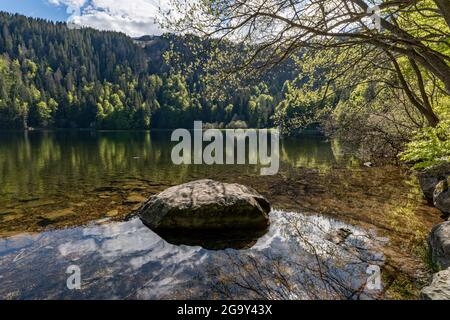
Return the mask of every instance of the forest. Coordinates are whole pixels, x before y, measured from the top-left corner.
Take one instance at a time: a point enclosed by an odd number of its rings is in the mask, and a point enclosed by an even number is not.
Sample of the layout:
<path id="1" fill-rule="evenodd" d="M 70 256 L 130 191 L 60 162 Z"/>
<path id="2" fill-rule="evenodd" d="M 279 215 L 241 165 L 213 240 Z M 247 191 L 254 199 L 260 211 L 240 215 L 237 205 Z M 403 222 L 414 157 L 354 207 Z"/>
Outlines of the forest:
<path id="1" fill-rule="evenodd" d="M 385 25 L 382 37 L 370 30 L 361 31 L 361 41 L 348 41 L 353 36 L 360 37 L 355 32 L 312 41 L 307 45 L 285 32 L 277 36 L 261 31 L 267 40 L 260 45 L 220 36 L 221 22 L 213 20 L 226 15 L 227 11 L 212 16 L 211 24 L 217 27 L 216 34 L 193 35 L 187 32 L 182 36 L 169 33 L 162 36 L 146 36 L 134 39 L 120 33 L 100 31 L 88 28 L 73 29 L 62 23 L 55 23 L 8 13 L 0 13 L 0 129 L 55 128 L 81 128 L 117 130 L 191 128 L 194 120 L 201 120 L 210 128 L 264 128 L 279 127 L 285 135 L 294 135 L 308 128 L 319 128 L 324 134 L 337 136 L 344 142 L 359 145 L 361 159 L 401 159 L 418 167 L 424 167 L 449 158 L 450 100 L 444 70 L 449 63 L 449 27 L 441 15 L 426 18 L 422 13 L 432 1 L 421 1 L 423 7 L 398 14 L 397 29 Z M 302 35 L 321 33 L 320 27 L 312 30 L 286 22 L 286 31 L 296 27 Z M 435 60 L 436 66 L 432 67 L 415 55 L 422 50 Z M 182 22 L 188 27 L 195 27 L 195 22 L 187 11 Z M 404 32 L 419 49 L 409 47 L 398 34 Z M 230 24 L 228 33 L 239 32 L 239 28 Z M 279 17 L 268 17 L 275 26 Z M 257 14 L 254 33 L 258 32 Z M 254 17 L 250 11 L 241 14 Z"/>
<path id="2" fill-rule="evenodd" d="M 272 117 L 277 104 L 282 98 L 280 92 L 285 81 L 291 75 L 279 69 L 276 80 L 236 84 L 228 89 L 225 99 L 206 99 L 206 91 L 210 91 L 197 61 L 199 56 L 194 54 L 188 44 L 198 40 L 188 36 L 184 39 L 170 34 L 160 37 L 145 37 L 133 39 L 119 33 L 98 31 L 91 29 L 69 29 L 64 23 L 54 23 L 1 12 L 0 17 L 0 129 L 56 128 L 135 129 L 192 127 L 194 120 L 201 120 L 217 127 L 273 127 Z M 202 52 L 211 52 L 212 44 L 208 41 L 201 40 Z"/>

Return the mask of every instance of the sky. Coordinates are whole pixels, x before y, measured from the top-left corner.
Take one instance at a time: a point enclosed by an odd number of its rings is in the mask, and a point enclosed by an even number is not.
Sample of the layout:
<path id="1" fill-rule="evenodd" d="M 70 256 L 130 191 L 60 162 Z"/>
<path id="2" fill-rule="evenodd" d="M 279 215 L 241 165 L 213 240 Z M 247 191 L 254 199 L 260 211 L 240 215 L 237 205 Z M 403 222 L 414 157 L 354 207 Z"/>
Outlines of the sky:
<path id="1" fill-rule="evenodd" d="M 145 35 L 160 35 L 162 31 L 156 20 L 159 15 L 160 8 L 167 4 L 167 0 L 58 0 L 0 0 L 0 11 L 5 11 L 13 13 L 19 13 L 27 16 L 43 18 L 54 21 L 60 21 L 73 22 L 80 25 L 87 26 L 102 30 L 111 30 L 123 32 L 133 37 Z"/>

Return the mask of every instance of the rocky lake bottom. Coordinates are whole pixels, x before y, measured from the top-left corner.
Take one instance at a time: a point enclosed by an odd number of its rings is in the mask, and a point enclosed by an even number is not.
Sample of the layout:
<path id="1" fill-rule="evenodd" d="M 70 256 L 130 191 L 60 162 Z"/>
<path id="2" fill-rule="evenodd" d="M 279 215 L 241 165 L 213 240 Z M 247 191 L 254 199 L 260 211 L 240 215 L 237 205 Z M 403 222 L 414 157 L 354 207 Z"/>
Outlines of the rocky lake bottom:
<path id="1" fill-rule="evenodd" d="M 303 137 L 282 140 L 280 173 L 274 176 L 260 176 L 258 166 L 173 166 L 170 161 L 170 147 L 166 136 L 147 132 L 33 132 L 1 134 L 0 142 L 0 297 L 8 299 L 68 298 L 124 298 L 128 299 L 219 298 L 252 297 L 274 299 L 330 299 L 387 298 L 394 299 L 417 298 L 420 288 L 429 281 L 432 273 L 426 262 L 425 240 L 432 227 L 441 221 L 439 210 L 428 206 L 419 189 L 416 178 L 406 171 L 394 166 L 365 167 L 354 156 L 353 152 L 344 148 L 337 142 L 318 137 Z M 276 210 L 271 213 L 272 226 L 267 234 L 251 242 L 242 249 L 207 250 L 208 245 L 200 246 L 172 245 L 146 227 L 138 219 L 124 220 L 150 196 L 171 186 L 203 178 L 247 185 L 254 188 L 268 199 Z M 66 285 L 67 269 L 71 265 L 80 266 L 84 290 L 71 292 Z M 382 289 L 372 293 L 365 291 L 369 265 L 381 266 Z"/>

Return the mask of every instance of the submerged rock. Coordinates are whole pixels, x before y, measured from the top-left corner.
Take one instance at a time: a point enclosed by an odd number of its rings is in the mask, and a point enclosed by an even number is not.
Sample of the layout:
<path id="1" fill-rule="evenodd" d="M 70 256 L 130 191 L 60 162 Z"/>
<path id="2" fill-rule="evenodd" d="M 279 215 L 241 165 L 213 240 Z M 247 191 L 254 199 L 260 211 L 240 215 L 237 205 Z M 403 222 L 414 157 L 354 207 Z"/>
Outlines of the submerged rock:
<path id="1" fill-rule="evenodd" d="M 138 194 L 131 194 L 131 195 L 127 197 L 127 198 L 124 202 L 124 204 L 137 204 L 145 202 L 147 199 L 144 197 Z"/>
<path id="2" fill-rule="evenodd" d="M 211 180 L 200 180 L 170 188 L 161 193 L 150 198 L 137 212 L 142 221 L 153 230 L 182 230 L 204 231 L 245 229 L 254 230 L 268 229 L 269 221 L 269 214 L 271 207 L 268 201 L 256 191 L 243 185 L 222 183 Z"/>
<path id="3" fill-rule="evenodd" d="M 450 176 L 447 177 L 447 178 L 438 183 L 438 184 L 435 189 L 433 199 L 435 207 L 442 211 L 445 214 L 450 214 Z"/>
<path id="4" fill-rule="evenodd" d="M 428 241 L 431 252 L 433 262 L 437 264 L 440 268 L 445 269 L 450 267 L 450 221 L 447 221 L 436 226 L 432 231 Z"/>
<path id="5" fill-rule="evenodd" d="M 450 300 L 450 268 L 449 268 L 434 275 L 432 283 L 430 286 L 424 288 L 421 292 L 421 299 L 426 300 Z"/>
<path id="6" fill-rule="evenodd" d="M 46 218 L 52 220 L 62 218 L 74 214 L 73 208 L 66 208 L 64 209 L 57 210 L 50 212 L 46 213 L 43 215 L 45 219 Z"/>
<path id="7" fill-rule="evenodd" d="M 119 215 L 119 211 L 118 209 L 114 209 L 107 212 L 107 217 L 115 217 Z"/>
<path id="8" fill-rule="evenodd" d="M 418 175 L 420 186 L 425 196 L 429 203 L 433 203 L 433 197 L 435 189 L 439 182 L 447 178 L 450 174 L 450 163 L 447 162 L 442 164 L 433 166 L 422 171 Z"/>

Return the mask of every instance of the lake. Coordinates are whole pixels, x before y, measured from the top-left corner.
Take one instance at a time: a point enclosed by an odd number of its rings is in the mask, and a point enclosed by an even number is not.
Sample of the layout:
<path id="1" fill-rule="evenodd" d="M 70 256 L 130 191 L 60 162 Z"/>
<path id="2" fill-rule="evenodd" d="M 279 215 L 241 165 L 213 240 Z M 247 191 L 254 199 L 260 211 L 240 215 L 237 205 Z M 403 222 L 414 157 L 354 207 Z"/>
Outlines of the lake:
<path id="1" fill-rule="evenodd" d="M 171 160 L 172 143 L 168 132 L 33 131 L 0 133 L 0 297 L 12 299 L 61 298 L 92 298 L 167 299 L 177 297 L 206 298 L 238 298 L 347 299 L 384 297 L 399 298 L 415 294 L 414 284 L 427 279 L 427 269 L 423 257 L 425 235 L 438 220 L 440 215 L 423 200 L 415 178 L 405 171 L 395 166 L 366 167 L 356 158 L 354 150 L 342 146 L 338 141 L 312 135 L 283 139 L 280 148 L 280 172 L 274 176 L 260 176 L 260 166 L 246 165 L 189 165 L 174 166 Z M 272 225 L 269 232 L 244 249 L 209 250 L 206 246 L 173 245 L 148 229 L 136 218 L 124 220 L 150 196 L 171 186 L 203 178 L 249 185 L 267 197 L 274 207 L 271 217 Z M 369 265 L 379 265 L 383 271 L 383 289 L 372 293 L 363 290 Z M 83 291 L 71 291 L 66 288 L 66 268 L 72 264 L 79 265 L 84 275 Z M 262 273 L 268 284 L 263 286 L 256 276 Z M 341 241 L 335 240 L 343 231 L 347 236 Z M 406 287 L 406 293 L 399 292 L 398 287 Z M 230 279 L 230 274 L 242 277 Z"/>

